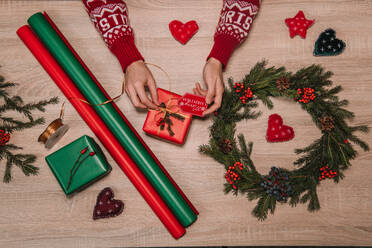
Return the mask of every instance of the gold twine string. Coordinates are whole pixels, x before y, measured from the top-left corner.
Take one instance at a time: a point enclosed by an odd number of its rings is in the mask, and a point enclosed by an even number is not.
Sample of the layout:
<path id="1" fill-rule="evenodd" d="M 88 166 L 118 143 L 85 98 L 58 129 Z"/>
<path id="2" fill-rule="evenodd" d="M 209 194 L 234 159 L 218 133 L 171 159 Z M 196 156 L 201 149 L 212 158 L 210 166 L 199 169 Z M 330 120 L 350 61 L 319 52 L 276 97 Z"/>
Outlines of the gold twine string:
<path id="1" fill-rule="evenodd" d="M 38 140 L 38 142 L 42 142 L 44 145 L 56 131 L 57 130 L 61 127 L 63 126 L 62 120 L 59 118 L 49 124 L 48 126 L 39 137 Z"/>
<path id="2" fill-rule="evenodd" d="M 49 149 L 53 147 L 65 134 L 68 130 L 70 128 L 66 125 L 64 125 L 61 118 L 57 118 L 57 119 L 50 123 L 47 127 L 38 138 L 38 142 L 40 142 L 44 144 L 45 148 Z"/>
<path id="3" fill-rule="evenodd" d="M 169 84 L 168 92 L 169 90 L 171 93 L 172 83 L 171 79 L 169 75 L 163 68 L 158 65 L 151 63 L 145 62 L 146 65 L 150 65 L 155 67 L 157 68 L 165 74 L 168 80 Z"/>
<path id="4" fill-rule="evenodd" d="M 63 119 L 64 111 L 65 101 L 64 101 L 61 106 L 59 116 L 60 117 L 51 122 L 38 138 L 38 142 L 40 142 L 44 144 L 47 149 L 52 148 L 65 134 L 68 130 L 68 126 L 63 124 Z"/>
<path id="5" fill-rule="evenodd" d="M 51 148 L 65 133 L 69 128 L 63 124 L 64 109 L 65 107 L 66 101 L 64 101 L 61 106 L 59 114 L 59 118 L 50 123 L 48 126 L 39 137 L 38 142 L 44 143 L 47 148 Z M 123 96 L 125 92 L 125 74 L 122 82 L 121 93 L 117 96 L 109 99 L 99 104 L 93 104 L 84 99 L 78 98 L 68 98 L 69 100 L 74 99 L 78 100 L 91 106 L 101 106 L 113 102 L 117 100 Z M 169 91 L 171 91 L 172 82 L 169 75 L 161 66 L 151 63 L 144 62 L 146 65 L 150 65 L 156 67 L 165 74 L 168 79 L 169 83 Z M 169 102 L 166 108 L 159 107 L 160 111 L 165 114 L 168 112 L 173 113 L 168 107 Z M 55 141 L 48 145 L 48 140 L 53 137 Z M 188 116 L 183 116 L 186 118 Z"/>
<path id="6" fill-rule="evenodd" d="M 59 119 L 63 120 L 64 112 L 64 108 L 66 101 L 64 101 L 61 106 L 60 110 Z"/>
<path id="7" fill-rule="evenodd" d="M 165 108 L 161 107 L 159 107 L 159 113 L 156 114 L 154 118 L 154 121 L 157 121 L 157 118 L 158 114 L 164 114 L 163 117 L 159 118 L 159 119 L 163 118 L 164 119 L 166 117 L 167 113 L 177 114 L 185 118 L 186 119 L 190 119 L 190 116 L 186 115 L 180 113 L 180 110 L 174 111 L 170 108 L 177 106 L 179 106 L 175 104 L 171 105 L 172 100 L 177 100 L 177 98 L 174 98 L 172 97 L 173 93 L 171 93 L 171 95 L 168 101 L 165 105 L 166 106 Z M 161 129 L 161 127 L 159 127 L 157 131 L 157 136 L 159 136 Z"/>
<path id="8" fill-rule="evenodd" d="M 83 99 L 77 98 L 69 98 L 72 99 L 76 99 L 92 106 L 100 106 L 113 102 L 117 100 L 123 96 L 125 92 L 125 74 L 122 83 L 122 87 L 121 92 L 119 95 L 104 102 L 99 104 L 93 104 Z M 146 65 L 150 65 L 155 67 L 162 71 L 166 76 L 168 78 L 169 84 L 169 91 L 171 91 L 172 82 L 170 77 L 168 73 L 160 66 L 152 63 L 145 62 Z"/>

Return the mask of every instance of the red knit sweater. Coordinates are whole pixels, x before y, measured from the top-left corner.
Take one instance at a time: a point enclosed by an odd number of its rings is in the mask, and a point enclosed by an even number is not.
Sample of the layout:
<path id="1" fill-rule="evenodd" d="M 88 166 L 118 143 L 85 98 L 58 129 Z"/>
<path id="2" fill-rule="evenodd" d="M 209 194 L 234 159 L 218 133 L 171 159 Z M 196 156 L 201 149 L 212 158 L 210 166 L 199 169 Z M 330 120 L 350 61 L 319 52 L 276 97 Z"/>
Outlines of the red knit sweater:
<path id="1" fill-rule="evenodd" d="M 92 21 L 102 36 L 109 48 L 115 55 L 118 59 L 124 71 L 132 63 L 139 60 L 143 60 L 143 58 L 135 45 L 133 30 L 129 23 L 127 7 L 123 0 L 82 0 Z M 260 0 L 223 0 L 223 5 L 220 18 L 214 38 L 214 44 L 208 58 L 213 57 L 219 60 L 225 66 L 236 47 L 243 43 L 247 36 L 254 19 L 259 9 L 260 4 Z"/>

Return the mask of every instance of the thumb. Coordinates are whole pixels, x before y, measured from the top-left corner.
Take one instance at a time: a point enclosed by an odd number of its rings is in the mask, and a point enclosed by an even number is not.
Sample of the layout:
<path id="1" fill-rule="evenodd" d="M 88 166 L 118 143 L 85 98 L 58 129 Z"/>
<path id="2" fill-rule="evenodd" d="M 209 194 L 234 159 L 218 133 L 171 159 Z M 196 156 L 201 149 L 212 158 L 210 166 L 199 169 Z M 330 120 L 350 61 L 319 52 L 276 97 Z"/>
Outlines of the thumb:
<path id="1" fill-rule="evenodd" d="M 213 84 L 209 86 L 208 89 L 207 95 L 206 98 L 206 102 L 208 105 L 212 103 L 216 92 L 214 91 L 216 91 L 215 86 L 215 84 Z"/>

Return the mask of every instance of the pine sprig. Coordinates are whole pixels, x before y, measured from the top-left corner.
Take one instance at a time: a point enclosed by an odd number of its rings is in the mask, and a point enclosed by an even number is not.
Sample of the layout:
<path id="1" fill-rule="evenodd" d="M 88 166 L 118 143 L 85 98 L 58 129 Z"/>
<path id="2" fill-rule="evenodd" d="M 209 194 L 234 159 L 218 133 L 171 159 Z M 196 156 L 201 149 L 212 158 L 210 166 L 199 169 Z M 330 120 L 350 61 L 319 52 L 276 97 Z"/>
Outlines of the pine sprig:
<path id="1" fill-rule="evenodd" d="M 351 161 L 358 155 L 352 143 L 360 147 L 365 151 L 369 150 L 368 144 L 356 136 L 356 132 L 368 132 L 369 128 L 365 125 L 355 126 L 350 126 L 347 122 L 355 117 L 353 113 L 344 108 L 348 105 L 348 100 L 340 100 L 337 94 L 343 90 L 341 86 L 332 87 L 332 72 L 326 71 L 319 65 L 313 65 L 301 69 L 294 73 L 286 71 L 284 67 L 277 68 L 273 67 L 267 68 L 267 62 L 263 61 L 256 64 L 240 83 L 245 88 L 240 91 L 250 89 L 254 96 L 247 101 L 241 101 L 235 87 L 234 81 L 229 78 L 228 87 L 224 93 L 222 105 L 214 119 L 210 131 L 210 139 L 208 145 L 200 146 L 200 152 L 213 158 L 218 162 L 224 165 L 227 171 L 225 177 L 233 176 L 225 185 L 225 193 L 231 192 L 236 195 L 240 193 L 246 195 L 249 201 L 258 200 L 252 214 L 260 220 L 265 220 L 269 213 L 274 214 L 279 199 L 281 204 L 286 203 L 293 207 L 300 203 L 307 205 L 309 211 L 317 211 L 320 207 L 319 199 L 317 193 L 317 187 L 323 179 L 320 172 L 322 167 L 327 166 L 335 173 L 331 180 L 338 182 L 344 178 L 344 171 L 351 166 Z M 303 109 L 309 113 L 317 127 L 322 130 L 322 135 L 307 147 L 294 150 L 300 156 L 294 163 L 295 167 L 291 172 L 282 168 L 274 169 L 287 175 L 280 180 L 291 188 L 290 192 L 284 187 L 281 192 L 287 192 L 286 197 L 274 197 L 275 189 L 269 184 L 264 182 L 274 175 L 262 175 L 258 173 L 251 157 L 253 143 L 247 143 L 242 133 L 236 136 L 236 123 L 242 120 L 256 119 L 261 113 L 255 111 L 259 101 L 269 108 L 273 107 L 272 97 L 279 97 L 297 101 Z M 305 102 L 299 102 L 302 93 L 305 88 L 313 89 L 314 97 Z M 229 140 L 232 145 L 231 151 L 227 153 L 221 152 L 219 140 Z M 280 88 L 275 83 L 282 78 L 288 79 L 290 87 Z M 334 126 L 329 126 L 325 129 L 322 120 L 325 116 L 332 120 Z M 240 169 L 233 165 L 238 162 L 245 165 Z M 279 184 L 275 187 L 283 187 L 284 184 Z"/>
<path id="2" fill-rule="evenodd" d="M 19 96 L 10 96 L 7 91 L 16 86 L 17 84 L 5 81 L 4 77 L 0 76 L 0 98 L 3 102 L 0 106 L 0 129 L 9 134 L 31 128 L 44 123 L 44 118 L 33 118 L 33 111 L 37 110 L 41 112 L 45 112 L 45 107 L 50 104 L 54 104 L 58 103 L 58 98 L 54 97 L 50 99 L 32 103 L 24 103 L 23 99 Z M 21 147 L 9 143 L 0 145 L 0 160 L 6 160 L 3 182 L 8 183 L 11 181 L 12 177 L 11 172 L 13 165 L 19 167 L 26 176 L 35 175 L 38 173 L 39 168 L 33 165 L 36 160 L 36 156 L 31 154 L 14 153 L 14 151 L 23 149 Z M 6 115 L 8 111 L 15 111 L 20 114 L 20 118 L 10 117 Z M 25 119 L 21 117 L 26 117 L 26 121 Z"/>

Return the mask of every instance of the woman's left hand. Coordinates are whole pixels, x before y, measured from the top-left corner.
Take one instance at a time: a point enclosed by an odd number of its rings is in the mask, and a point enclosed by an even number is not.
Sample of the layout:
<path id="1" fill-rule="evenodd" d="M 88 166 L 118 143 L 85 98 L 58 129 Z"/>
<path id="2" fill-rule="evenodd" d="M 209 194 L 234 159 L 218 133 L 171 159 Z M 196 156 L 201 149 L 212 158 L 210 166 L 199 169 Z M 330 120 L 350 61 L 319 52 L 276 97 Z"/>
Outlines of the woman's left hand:
<path id="1" fill-rule="evenodd" d="M 193 89 L 194 94 L 204 96 L 206 97 L 206 102 L 208 105 L 212 103 L 214 104 L 208 108 L 202 115 L 205 116 L 210 114 L 218 110 L 221 106 L 222 102 L 222 98 L 224 91 L 224 87 L 222 74 L 223 68 L 222 63 L 218 60 L 212 57 L 207 61 L 207 62 L 204 68 L 203 75 L 204 81 L 207 86 L 207 90 L 202 89 L 199 82 L 196 84 L 196 88 Z"/>

